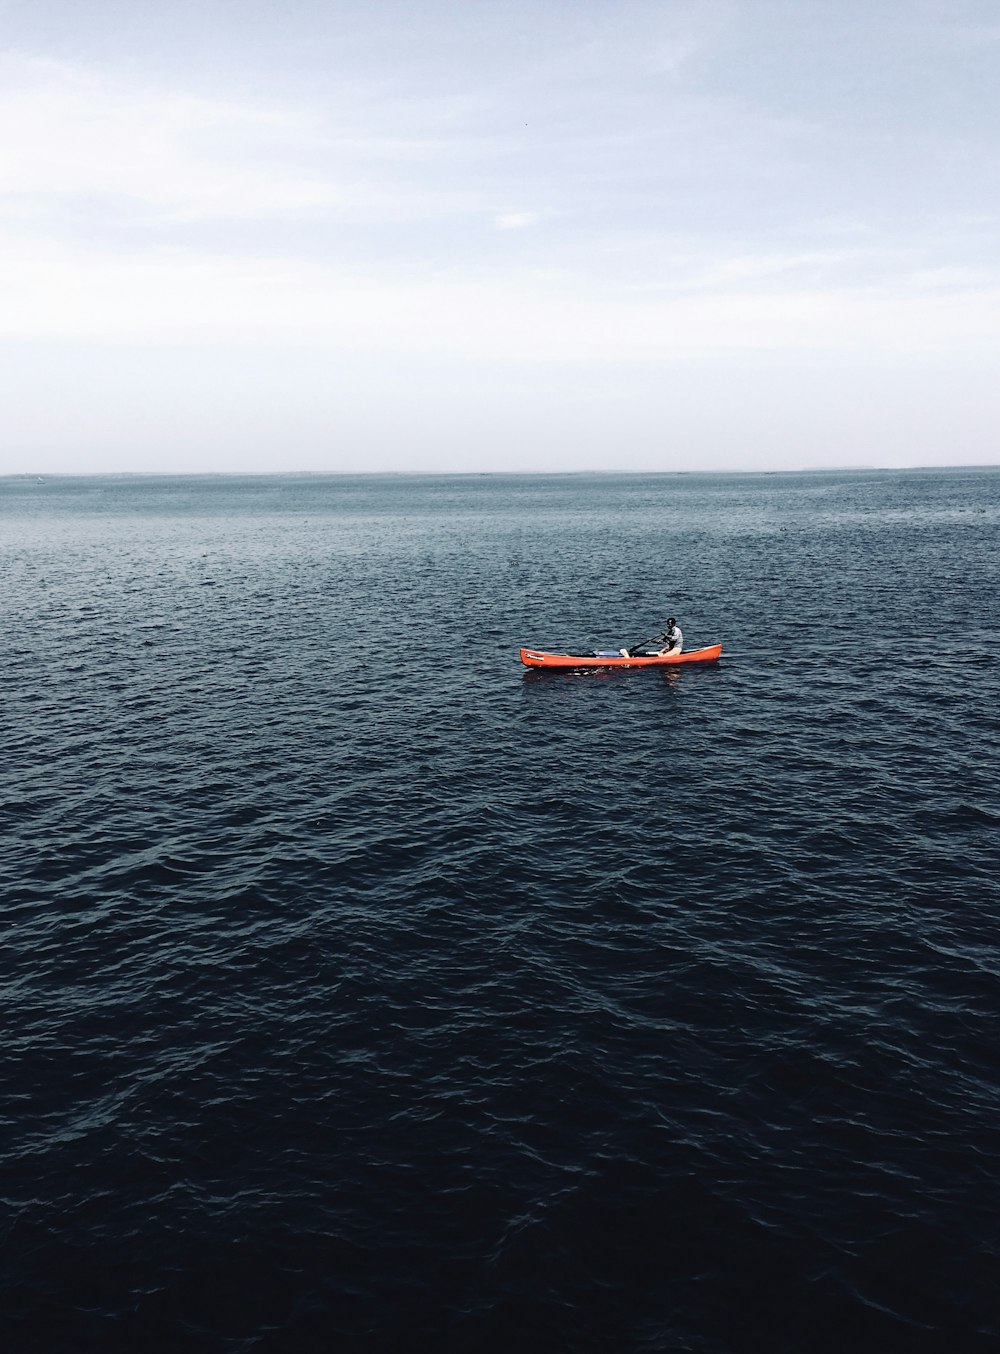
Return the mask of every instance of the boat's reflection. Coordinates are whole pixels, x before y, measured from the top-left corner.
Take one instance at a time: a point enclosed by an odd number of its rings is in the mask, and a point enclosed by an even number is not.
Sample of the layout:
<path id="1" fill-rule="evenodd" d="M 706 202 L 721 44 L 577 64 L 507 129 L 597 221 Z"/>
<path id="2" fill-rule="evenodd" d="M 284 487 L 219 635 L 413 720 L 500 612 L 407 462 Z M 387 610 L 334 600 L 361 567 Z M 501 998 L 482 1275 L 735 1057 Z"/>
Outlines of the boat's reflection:
<path id="1" fill-rule="evenodd" d="M 647 668 L 611 667 L 607 668 L 543 669 L 526 669 L 522 675 L 522 681 L 525 686 L 543 685 L 548 686 L 560 683 L 584 681 L 588 682 L 601 681 L 621 682 L 631 680 L 638 675 L 643 680 L 658 680 L 670 686 L 674 686 L 696 671 L 707 671 L 718 667 L 713 664 L 684 666 Z"/>

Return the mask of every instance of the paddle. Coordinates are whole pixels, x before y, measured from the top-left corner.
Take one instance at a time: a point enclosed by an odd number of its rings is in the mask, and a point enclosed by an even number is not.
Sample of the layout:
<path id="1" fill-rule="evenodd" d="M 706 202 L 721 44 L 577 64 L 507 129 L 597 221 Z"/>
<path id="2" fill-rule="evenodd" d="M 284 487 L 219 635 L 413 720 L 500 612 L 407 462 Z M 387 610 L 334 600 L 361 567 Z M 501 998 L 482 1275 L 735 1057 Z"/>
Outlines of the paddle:
<path id="1" fill-rule="evenodd" d="M 661 632 L 630 647 L 628 651 L 630 656 L 635 656 L 635 651 L 655 642 L 665 639 L 665 632 Z"/>

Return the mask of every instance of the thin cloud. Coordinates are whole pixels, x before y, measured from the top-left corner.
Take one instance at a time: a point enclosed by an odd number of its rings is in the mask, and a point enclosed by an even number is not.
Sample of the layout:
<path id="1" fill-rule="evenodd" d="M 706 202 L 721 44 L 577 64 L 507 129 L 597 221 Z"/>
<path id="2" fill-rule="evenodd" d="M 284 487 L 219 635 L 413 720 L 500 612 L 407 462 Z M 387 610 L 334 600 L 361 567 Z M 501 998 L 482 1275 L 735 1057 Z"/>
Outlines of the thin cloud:
<path id="1" fill-rule="evenodd" d="M 0 191 L 5 205 L 42 214 L 57 202 L 118 202 L 121 219 L 134 220 L 133 207 L 139 205 L 150 219 L 179 222 L 302 219 L 345 221 L 431 219 L 449 215 L 480 215 L 492 203 L 442 177 L 437 184 L 427 166 L 454 151 L 447 139 L 363 131 L 347 116 L 342 131 L 336 127 L 336 110 L 272 105 L 193 96 L 183 91 L 143 88 L 61 63 L 7 56 L 0 61 L 0 123 L 5 147 L 0 161 Z"/>
<path id="2" fill-rule="evenodd" d="M 950 352 L 968 344 L 1000 343 L 1000 276 L 952 279 L 914 274 L 897 286 L 841 288 L 731 287 L 684 295 L 639 297 L 596 287 L 571 276 L 544 280 L 518 272 L 492 277 L 455 272 L 426 277 L 356 272 L 299 261 L 222 257 L 175 250 L 116 256 L 27 241 L 8 241 L 0 274 L 0 337 L 92 341 L 227 341 L 246 345 L 315 346 L 372 354 L 435 354 L 455 360 L 562 362 L 669 362 L 724 353 L 813 349 L 849 353 L 881 351 L 898 355 Z"/>
<path id="3" fill-rule="evenodd" d="M 514 231 L 524 229 L 537 224 L 542 218 L 538 213 L 530 212 L 509 212 L 496 217 L 494 223 L 497 229 L 503 231 Z"/>
<path id="4" fill-rule="evenodd" d="M 960 49 L 990 48 L 1000 43 L 1000 22 L 975 25 L 971 24 L 958 24 L 944 30 L 952 45 Z"/>
<path id="5" fill-rule="evenodd" d="M 275 166 L 275 142 L 286 142 L 304 129 L 288 112 L 197 98 L 182 93 L 160 94 L 115 86 L 85 72 L 48 62 L 6 62 L 7 88 L 0 97 L 0 126 L 7 128 L 0 186 L 7 195 L 23 198 L 122 198 L 180 217 L 196 218 L 276 215 L 338 205 L 344 194 L 333 183 Z M 253 163 L 251 153 L 265 151 L 264 163 Z"/>

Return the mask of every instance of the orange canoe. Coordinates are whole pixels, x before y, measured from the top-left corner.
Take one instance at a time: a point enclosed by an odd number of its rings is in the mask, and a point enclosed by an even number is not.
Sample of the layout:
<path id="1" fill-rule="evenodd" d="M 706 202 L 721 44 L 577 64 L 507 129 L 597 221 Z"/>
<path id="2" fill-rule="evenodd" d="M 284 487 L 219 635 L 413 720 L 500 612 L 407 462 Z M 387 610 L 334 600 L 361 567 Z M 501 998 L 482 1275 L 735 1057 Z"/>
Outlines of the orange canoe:
<path id="1" fill-rule="evenodd" d="M 580 655 L 552 653 L 526 648 L 520 648 L 520 659 L 525 666 L 533 668 L 563 668 L 672 666 L 691 663 L 703 663 L 717 661 L 722 655 L 722 645 L 718 644 L 699 649 L 682 652 L 674 655 L 625 657 L 621 655 Z"/>

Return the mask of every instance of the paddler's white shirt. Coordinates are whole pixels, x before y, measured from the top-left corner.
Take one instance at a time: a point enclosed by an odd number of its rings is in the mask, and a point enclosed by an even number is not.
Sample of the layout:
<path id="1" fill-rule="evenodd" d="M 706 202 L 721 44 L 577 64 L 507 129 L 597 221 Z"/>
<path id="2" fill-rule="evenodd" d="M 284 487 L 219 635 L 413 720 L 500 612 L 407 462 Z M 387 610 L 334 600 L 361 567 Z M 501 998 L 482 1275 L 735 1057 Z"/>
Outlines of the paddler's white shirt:
<path id="1" fill-rule="evenodd" d="M 665 640 L 668 648 L 672 650 L 681 650 L 683 643 L 683 635 L 680 627 L 675 624 L 665 635 Z"/>

